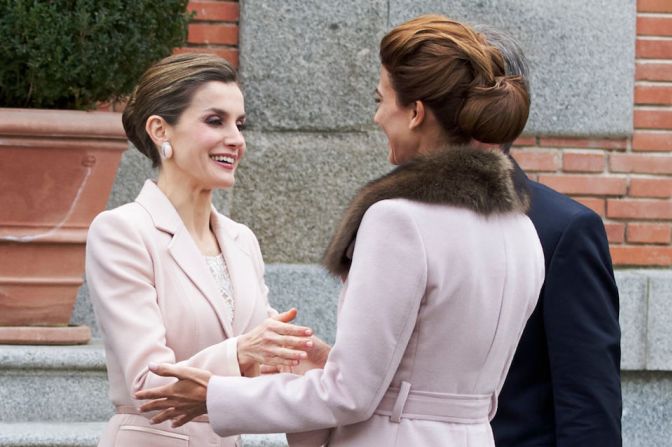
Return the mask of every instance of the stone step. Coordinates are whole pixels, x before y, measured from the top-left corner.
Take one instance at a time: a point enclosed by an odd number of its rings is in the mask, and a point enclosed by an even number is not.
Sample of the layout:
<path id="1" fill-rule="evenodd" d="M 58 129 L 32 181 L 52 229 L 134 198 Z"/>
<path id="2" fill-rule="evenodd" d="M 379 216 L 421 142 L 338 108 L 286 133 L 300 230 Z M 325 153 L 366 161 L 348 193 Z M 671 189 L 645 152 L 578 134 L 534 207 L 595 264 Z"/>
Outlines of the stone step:
<path id="1" fill-rule="evenodd" d="M 101 422 L 71 422 L 67 423 L 39 422 L 26 423 L 21 421 L 11 423 L 0 423 L 0 447 L 96 447 L 100 434 L 104 431 L 105 423 Z M 243 435 L 243 446 L 248 447 L 287 447 L 284 435 L 276 434 L 272 435 Z"/>

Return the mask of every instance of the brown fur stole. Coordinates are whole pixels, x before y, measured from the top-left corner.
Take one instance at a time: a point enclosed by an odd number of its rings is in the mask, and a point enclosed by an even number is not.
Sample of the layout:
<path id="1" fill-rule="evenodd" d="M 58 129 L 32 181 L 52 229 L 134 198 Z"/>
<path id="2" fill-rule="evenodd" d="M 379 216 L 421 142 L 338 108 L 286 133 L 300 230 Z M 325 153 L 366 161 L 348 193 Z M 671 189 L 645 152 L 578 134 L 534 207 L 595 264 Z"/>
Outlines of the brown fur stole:
<path id="1" fill-rule="evenodd" d="M 351 261 L 348 251 L 356 236 L 357 231 L 364 215 L 368 208 L 378 201 L 395 198 L 402 198 L 431 204 L 444 204 L 467 209 L 486 216 L 497 213 L 517 212 L 526 212 L 529 206 L 529 196 L 526 189 L 514 182 L 512 161 L 501 152 L 463 147 L 452 147 L 427 157 L 419 157 L 364 186 L 356 195 L 345 212 L 325 252 L 323 263 L 332 274 L 342 276 L 348 273 Z"/>

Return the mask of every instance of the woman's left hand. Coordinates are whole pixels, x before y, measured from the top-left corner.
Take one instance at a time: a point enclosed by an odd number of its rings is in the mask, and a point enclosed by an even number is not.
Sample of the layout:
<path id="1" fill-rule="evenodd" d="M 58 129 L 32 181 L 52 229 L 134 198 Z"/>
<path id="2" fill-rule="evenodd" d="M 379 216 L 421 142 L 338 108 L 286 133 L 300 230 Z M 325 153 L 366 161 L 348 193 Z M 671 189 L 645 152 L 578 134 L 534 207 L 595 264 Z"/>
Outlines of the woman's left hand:
<path id="1" fill-rule="evenodd" d="M 140 391 L 134 394 L 136 399 L 154 399 L 140 407 L 140 412 L 161 411 L 150 420 L 154 424 L 163 422 L 169 419 L 173 420 L 172 427 L 179 427 L 199 416 L 207 413 L 206 400 L 208 383 L 212 375 L 209 371 L 191 367 L 168 364 L 160 364 L 158 365 L 150 365 L 150 370 L 158 375 L 166 377 L 175 377 L 179 379 L 177 382 L 159 387 Z"/>

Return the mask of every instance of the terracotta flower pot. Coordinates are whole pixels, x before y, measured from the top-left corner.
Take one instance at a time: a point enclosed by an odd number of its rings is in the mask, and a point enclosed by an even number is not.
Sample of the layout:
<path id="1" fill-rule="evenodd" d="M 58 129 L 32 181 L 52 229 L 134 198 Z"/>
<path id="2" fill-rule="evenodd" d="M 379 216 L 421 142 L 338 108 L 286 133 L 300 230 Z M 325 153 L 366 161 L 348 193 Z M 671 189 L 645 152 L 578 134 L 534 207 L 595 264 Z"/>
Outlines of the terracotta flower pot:
<path id="1" fill-rule="evenodd" d="M 44 343 L 48 344 L 85 343 L 90 339 L 90 328 L 68 326 L 78 290 L 83 281 L 85 243 L 88 227 L 95 216 L 105 208 L 122 154 L 128 145 L 121 123 L 121 113 L 26 109 L 0 109 L 0 343 Z"/>

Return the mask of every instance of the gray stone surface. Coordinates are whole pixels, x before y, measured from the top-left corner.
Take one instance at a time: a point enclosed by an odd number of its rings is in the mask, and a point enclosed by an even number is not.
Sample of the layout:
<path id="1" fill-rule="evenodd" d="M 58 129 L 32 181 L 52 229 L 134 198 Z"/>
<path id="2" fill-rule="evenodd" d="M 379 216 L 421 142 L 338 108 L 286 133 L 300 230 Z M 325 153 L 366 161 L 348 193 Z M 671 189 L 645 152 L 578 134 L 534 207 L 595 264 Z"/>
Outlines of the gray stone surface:
<path id="1" fill-rule="evenodd" d="M 22 422 L 8 423 L 0 422 L 0 446 L 5 447 L 95 447 L 101 434 L 105 427 L 105 423 L 101 422 L 77 423 L 30 423 Z M 274 435 L 242 435 L 244 447 L 286 447 L 287 445 L 284 435 L 276 434 Z"/>
<path id="2" fill-rule="evenodd" d="M 647 369 L 654 370 L 672 370 L 672 276 L 659 274 L 649 279 L 649 301 L 648 324 L 648 340 Z"/>
<path id="3" fill-rule="evenodd" d="M 129 143 L 129 149 L 123 154 L 117 174 L 107 205 L 107 209 L 115 208 L 129 202 L 134 201 L 141 189 L 146 179 L 157 177 L 158 172 L 152 169 L 150 160 L 143 155 Z M 213 197 L 213 203 L 218 210 L 223 213 L 228 214 L 228 191 L 216 191 Z"/>
<path id="4" fill-rule="evenodd" d="M 14 423 L 0 422 L 0 446 L 7 447 L 96 447 L 100 434 L 104 431 L 105 424 L 101 422 L 77 423 L 28 423 L 24 422 Z"/>
<path id="5" fill-rule="evenodd" d="M 280 2 L 271 2 L 264 0 L 247 0 L 241 3 L 240 64 L 250 126 L 255 129 L 351 129 L 371 128 L 374 109 L 373 95 L 379 70 L 378 43 L 387 27 L 387 0 L 344 0 L 336 2 L 325 1 L 287 0 Z"/>
<path id="6" fill-rule="evenodd" d="M 92 422 L 106 420 L 112 415 L 112 406 L 107 396 L 108 386 L 102 345 L 95 343 L 83 346 L 52 347 L 42 346 L 8 346 L 0 345 L 0 403 L 0 422 L 48 422 L 52 421 L 71 422 Z"/>
<path id="7" fill-rule="evenodd" d="M 672 398 L 672 373 L 666 372 L 624 372 L 622 376 L 623 408 L 622 426 L 623 430 L 623 447 L 670 447 L 672 438 Z"/>
<path id="8" fill-rule="evenodd" d="M 248 225 L 257 235 L 266 262 L 314 263 L 320 260 L 337 222 L 347 204 L 359 187 L 388 171 L 392 167 L 387 162 L 387 152 L 385 140 L 379 132 L 325 134 L 319 133 L 269 132 L 247 132 L 248 152 L 240 167 L 231 205 L 231 214 L 234 220 Z"/>
<path id="9" fill-rule="evenodd" d="M 646 273 L 641 271 L 617 271 L 616 276 L 620 298 L 621 349 L 621 368 L 627 370 L 641 370 L 646 368 L 646 337 L 648 305 L 648 279 Z"/>
<path id="10" fill-rule="evenodd" d="M 336 319 L 338 295 L 340 290 L 340 281 L 327 274 L 325 270 L 316 265 L 305 265 L 276 264 L 267 266 L 266 275 L 266 281 L 269 288 L 269 299 L 272 305 L 279 311 L 283 311 L 295 306 L 299 310 L 296 323 L 311 327 L 317 336 L 332 344 L 335 338 Z"/>

